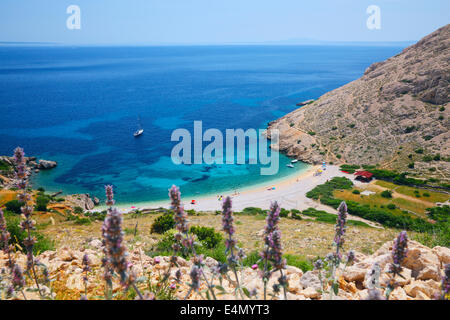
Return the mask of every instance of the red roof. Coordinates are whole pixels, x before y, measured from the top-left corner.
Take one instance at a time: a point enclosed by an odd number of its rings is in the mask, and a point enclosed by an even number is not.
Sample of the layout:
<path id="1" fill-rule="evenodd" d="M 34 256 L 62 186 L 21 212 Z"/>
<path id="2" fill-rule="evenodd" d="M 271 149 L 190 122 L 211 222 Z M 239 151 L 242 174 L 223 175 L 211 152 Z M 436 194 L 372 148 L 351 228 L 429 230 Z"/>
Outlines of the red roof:
<path id="1" fill-rule="evenodd" d="M 373 177 L 373 174 L 371 172 L 365 171 L 358 171 L 354 173 L 356 174 L 354 175 L 365 177 L 363 178 L 367 178 L 369 179 Z"/>

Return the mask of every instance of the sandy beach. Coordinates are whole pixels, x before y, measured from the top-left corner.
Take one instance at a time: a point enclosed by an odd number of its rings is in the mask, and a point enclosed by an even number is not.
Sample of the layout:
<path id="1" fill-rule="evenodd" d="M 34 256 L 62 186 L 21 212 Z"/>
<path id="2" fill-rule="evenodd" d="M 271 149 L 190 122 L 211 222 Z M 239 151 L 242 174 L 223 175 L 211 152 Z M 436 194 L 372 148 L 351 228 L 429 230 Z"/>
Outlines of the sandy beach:
<path id="1" fill-rule="evenodd" d="M 325 183 L 326 181 L 338 176 L 344 176 L 354 181 L 353 175 L 347 174 L 340 171 L 338 166 L 329 165 L 320 175 L 314 175 L 321 166 L 314 166 L 307 170 L 292 176 L 284 180 L 263 186 L 258 186 L 254 188 L 242 191 L 236 194 L 234 190 L 220 195 L 229 196 L 233 199 L 233 210 L 240 211 L 247 207 L 256 207 L 264 209 L 269 209 L 271 202 L 278 201 L 281 206 L 286 209 L 293 209 L 304 210 L 311 207 L 333 213 L 335 212 L 332 208 L 322 205 L 307 198 L 306 193 L 318 185 Z M 196 204 L 191 204 L 191 199 L 181 198 L 186 209 L 194 209 L 197 211 L 212 211 L 221 210 L 222 203 L 217 196 L 195 197 Z M 168 208 L 169 206 L 169 198 L 167 201 L 136 205 L 136 209 Z M 118 207 L 125 213 L 135 209 L 129 206 L 125 207 L 119 205 Z"/>

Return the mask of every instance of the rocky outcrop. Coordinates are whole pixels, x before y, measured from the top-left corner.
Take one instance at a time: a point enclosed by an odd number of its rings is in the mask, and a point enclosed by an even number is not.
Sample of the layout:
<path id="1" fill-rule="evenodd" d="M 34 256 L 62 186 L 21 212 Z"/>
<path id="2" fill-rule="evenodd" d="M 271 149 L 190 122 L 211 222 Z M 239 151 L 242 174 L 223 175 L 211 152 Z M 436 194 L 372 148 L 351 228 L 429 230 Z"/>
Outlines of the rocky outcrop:
<path id="1" fill-rule="evenodd" d="M 423 155 L 417 155 L 412 151 L 417 148 L 423 148 L 425 153 L 438 154 L 444 157 L 450 157 L 450 102 L 450 25 L 446 25 L 397 55 L 385 61 L 369 66 L 361 78 L 342 87 L 325 94 L 315 101 L 300 108 L 269 124 L 267 136 L 271 136 L 271 130 L 276 129 L 280 131 L 280 150 L 288 155 L 309 163 L 318 163 L 325 161 L 342 162 L 360 164 L 385 164 L 392 167 L 405 169 L 407 164 L 413 161 L 417 163 L 416 170 L 420 170 Z M 435 161 L 432 165 L 444 168 L 440 172 L 448 178 L 449 170 L 446 161 Z M 423 165 L 423 172 L 429 172 L 428 165 Z M 413 159 L 408 158 L 408 154 L 413 154 Z"/>
<path id="2" fill-rule="evenodd" d="M 66 197 L 65 200 L 70 203 L 73 207 L 80 207 L 85 210 L 90 210 L 94 209 L 94 207 L 100 203 L 98 199 L 94 197 L 95 198 L 91 198 L 90 194 L 74 194 L 76 195 L 71 195 Z"/>
<path id="3" fill-rule="evenodd" d="M 84 254 L 88 254 L 92 271 L 89 273 L 87 286 L 91 298 L 96 297 L 103 287 L 102 242 L 98 239 L 88 239 L 84 247 L 76 249 L 65 246 L 53 251 L 45 251 L 37 257 L 39 261 L 47 266 L 51 278 L 55 279 L 54 288 L 58 288 L 64 297 L 78 299 L 85 289 L 82 261 Z M 414 241 L 408 241 L 408 253 L 403 266 L 402 277 L 396 277 L 397 286 L 390 296 L 390 300 L 431 300 L 441 291 L 440 283 L 443 272 L 443 262 L 450 254 L 450 249 L 442 247 L 428 248 Z M 368 271 L 376 261 L 382 267 L 382 272 L 380 282 L 383 287 L 391 277 L 388 273 L 388 265 L 392 262 L 391 256 L 392 242 L 388 242 L 384 245 L 371 256 L 360 255 L 361 260 L 346 270 L 344 274 L 338 274 L 338 296 L 333 299 L 340 300 L 357 300 L 369 298 L 369 289 L 366 283 Z M 320 293 L 321 283 L 318 270 L 310 271 L 304 273 L 298 268 L 288 265 L 285 271 L 288 282 L 287 298 L 291 300 L 324 300 L 329 298 L 328 294 Z M 149 276 L 155 284 L 158 277 L 170 267 L 170 256 L 152 257 L 146 255 L 142 243 L 136 242 L 129 250 L 128 260 L 136 276 Z M 189 291 L 190 273 L 193 262 L 178 257 L 178 267 L 171 269 L 169 281 L 175 283 L 175 272 L 179 268 L 181 275 L 181 281 L 174 292 L 176 297 L 183 299 Z M 263 285 L 259 271 L 251 268 L 245 268 L 237 273 L 242 285 L 250 291 L 256 290 L 258 299 L 262 299 Z M 228 279 L 224 277 L 220 285 L 229 293 L 222 295 L 218 299 L 237 299 L 233 294 L 236 284 L 232 277 Z M 205 265 L 204 273 L 207 277 L 211 279 L 211 268 L 217 265 L 217 261 L 209 257 L 204 259 Z M 14 256 L 19 265 L 26 267 L 26 255 L 16 252 Z M 278 275 L 274 274 L 269 280 L 267 287 L 268 293 L 272 294 L 272 286 L 277 283 Z M 8 259 L 7 255 L 0 251 L 0 268 L 5 267 Z M 424 270 L 437 268 L 439 278 L 436 280 L 435 274 L 425 275 Z M 118 292 L 121 288 L 119 281 L 114 281 L 113 290 Z M 30 294 L 27 299 L 39 299 L 37 295 Z M 188 299 L 199 299 L 195 294 L 189 294 Z M 276 299 L 282 299 L 282 295 L 278 295 Z M 201 290 L 206 288 L 201 284 Z M 385 294 L 383 288 L 380 293 Z"/>
<path id="4" fill-rule="evenodd" d="M 44 170 L 46 170 L 54 168 L 57 166 L 57 162 L 55 161 L 43 160 L 39 160 L 38 168 Z"/>

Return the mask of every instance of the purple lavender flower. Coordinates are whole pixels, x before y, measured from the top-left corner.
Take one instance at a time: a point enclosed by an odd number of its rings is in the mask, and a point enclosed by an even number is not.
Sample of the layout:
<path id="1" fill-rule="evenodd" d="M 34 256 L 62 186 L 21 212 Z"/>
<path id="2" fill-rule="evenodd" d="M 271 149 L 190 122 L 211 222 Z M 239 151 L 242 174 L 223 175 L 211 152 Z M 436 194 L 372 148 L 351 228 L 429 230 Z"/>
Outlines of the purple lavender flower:
<path id="1" fill-rule="evenodd" d="M 336 230 L 334 242 L 339 250 L 340 247 L 341 249 L 344 243 L 344 237 L 346 229 L 346 226 L 345 226 L 347 218 L 347 206 L 345 202 L 342 202 L 339 207 L 338 209 L 338 213 L 337 222 L 335 226 L 335 232 Z"/>
<path id="2" fill-rule="evenodd" d="M 265 234 L 268 235 L 274 231 L 277 227 L 280 217 L 280 211 L 281 209 L 276 201 L 271 204 L 270 210 L 266 219 Z"/>
<path id="3" fill-rule="evenodd" d="M 272 265 L 273 263 L 274 270 L 280 270 L 284 269 L 286 265 L 286 261 L 282 257 L 281 233 L 278 229 L 277 229 L 271 233 L 269 237 L 270 247 L 270 254 Z"/>
<path id="4" fill-rule="evenodd" d="M 114 271 L 115 271 L 120 275 L 122 283 L 125 284 L 127 279 L 126 270 L 127 272 L 127 262 L 126 258 L 127 254 L 125 246 L 123 242 L 122 221 L 122 214 L 115 208 L 111 208 L 108 212 L 104 222 L 105 235 L 105 246 L 107 250 L 107 255 L 110 263 Z"/>
<path id="5" fill-rule="evenodd" d="M 111 185 L 106 185 L 105 187 L 106 199 L 107 197 L 106 204 L 109 206 L 113 206 L 115 203 L 114 197 L 113 186 Z"/>
<path id="6" fill-rule="evenodd" d="M 313 265 L 314 267 L 314 269 L 319 270 L 323 269 L 324 265 L 323 261 L 320 259 L 319 259 L 315 261 Z"/>
<path id="7" fill-rule="evenodd" d="M 224 232 L 230 236 L 234 234 L 235 230 L 233 224 L 233 220 L 234 220 L 232 212 L 232 202 L 230 197 L 226 197 L 226 198 L 223 203 L 222 220 L 222 224 Z"/>
<path id="8" fill-rule="evenodd" d="M 200 285 L 200 276 L 201 272 L 200 268 L 196 265 L 193 265 L 190 272 L 191 284 L 191 288 L 196 291 L 199 289 Z"/>
<path id="9" fill-rule="evenodd" d="M 443 295 L 442 296 L 443 299 L 446 300 L 449 298 L 450 290 L 450 264 L 446 264 L 445 267 L 444 272 L 444 276 L 442 280 L 442 285 L 441 283 L 442 291 Z"/>
<path id="10" fill-rule="evenodd" d="M 111 207 L 108 211 L 107 215 L 103 223 L 102 229 L 104 246 L 105 246 L 106 258 L 105 264 L 109 264 L 112 270 L 116 271 L 120 276 L 122 285 L 126 285 L 128 280 L 127 270 L 128 268 L 126 246 L 125 248 L 122 227 L 122 214 L 115 208 Z M 113 196 L 113 186 L 107 186 L 105 187 L 107 199 L 107 204 L 111 205 L 114 203 Z M 109 275 L 105 273 L 105 277 L 109 278 Z"/>
<path id="11" fill-rule="evenodd" d="M 9 254 L 9 246 L 10 234 L 7 229 L 6 221 L 4 217 L 4 214 L 1 208 L 0 209 L 0 242 L 3 248 L 3 250 L 5 254 Z"/>
<path id="12" fill-rule="evenodd" d="M 181 281 L 182 274 L 180 269 L 178 269 L 175 274 L 176 281 L 179 282 Z"/>
<path id="13" fill-rule="evenodd" d="M 390 271 L 394 276 L 399 275 L 402 271 L 403 270 L 401 265 L 403 261 L 407 254 L 408 240 L 407 234 L 406 231 L 402 231 L 394 241 L 392 252 L 393 263 L 390 266 Z"/>
<path id="14" fill-rule="evenodd" d="M 238 259 L 241 259 L 244 255 L 243 251 L 241 251 L 236 247 L 237 241 L 233 237 L 235 231 L 233 223 L 234 220 L 232 208 L 232 201 L 230 197 L 225 197 L 227 198 L 223 201 L 222 220 L 222 226 L 224 231 L 228 236 L 225 241 L 226 253 L 229 253 L 228 261 L 228 265 L 234 270 L 234 269 L 238 263 Z M 237 250 L 237 255 L 235 254 Z"/>
<path id="15" fill-rule="evenodd" d="M 174 219 L 176 224 L 176 228 L 180 233 L 185 234 L 187 233 L 189 229 L 187 215 L 181 203 L 181 194 L 178 187 L 174 185 L 169 190 L 169 196 L 171 200 L 171 208 L 174 212 Z M 180 241 L 182 236 L 181 234 L 174 236 Z"/>
<path id="16" fill-rule="evenodd" d="M 82 267 L 83 265 L 82 271 L 84 272 L 84 276 L 83 279 L 86 284 L 88 280 L 87 276 L 87 273 L 91 271 L 91 267 L 90 266 L 91 262 L 87 254 L 85 254 L 82 259 Z"/>
<path id="17" fill-rule="evenodd" d="M 16 290 L 21 290 L 25 285 L 25 279 L 24 279 L 22 270 L 19 265 L 15 264 L 12 269 L 12 284 Z"/>
<path id="18" fill-rule="evenodd" d="M 355 254 L 353 250 L 350 250 L 347 255 L 347 264 L 352 264 L 354 262 L 355 258 Z"/>

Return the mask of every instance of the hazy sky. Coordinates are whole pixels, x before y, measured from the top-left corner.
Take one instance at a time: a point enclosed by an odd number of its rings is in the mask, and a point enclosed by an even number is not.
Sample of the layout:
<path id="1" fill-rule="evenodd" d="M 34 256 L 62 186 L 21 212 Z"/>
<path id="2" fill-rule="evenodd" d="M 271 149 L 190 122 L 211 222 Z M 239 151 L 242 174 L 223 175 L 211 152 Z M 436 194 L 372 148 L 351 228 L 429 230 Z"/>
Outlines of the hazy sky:
<path id="1" fill-rule="evenodd" d="M 247 0 L 52 0 L 0 0 L 0 41 L 14 41 L 53 42 L 73 44 L 141 44 L 164 43 L 212 43 L 257 42 L 297 39 L 311 39 L 337 41 L 402 41 L 417 40 L 438 28 L 450 22 L 450 0 L 444 0 Z M 368 5 L 378 5 L 381 9 L 381 30 L 369 30 L 366 26 L 366 21 L 369 16 L 366 12 Z M 68 5 L 78 5 L 81 10 L 81 30 L 69 30 L 66 26 L 66 21 L 69 16 L 66 12 Z"/>

